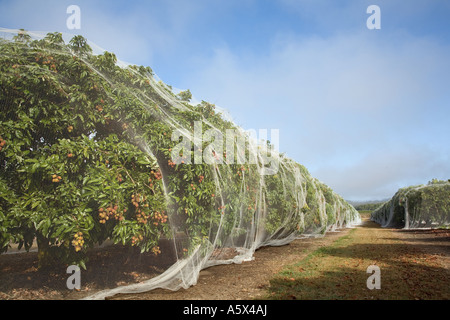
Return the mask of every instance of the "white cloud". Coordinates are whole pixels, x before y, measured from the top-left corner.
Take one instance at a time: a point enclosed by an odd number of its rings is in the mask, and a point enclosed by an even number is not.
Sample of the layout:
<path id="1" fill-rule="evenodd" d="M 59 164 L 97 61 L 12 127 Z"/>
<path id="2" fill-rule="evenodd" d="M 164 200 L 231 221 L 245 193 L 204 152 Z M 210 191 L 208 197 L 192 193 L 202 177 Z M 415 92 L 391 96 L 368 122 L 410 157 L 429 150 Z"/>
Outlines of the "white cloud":
<path id="1" fill-rule="evenodd" d="M 346 173 L 350 173 L 353 169 L 359 174 L 351 175 L 340 184 L 349 186 L 347 195 L 357 197 L 365 195 L 376 196 L 398 184 L 399 178 L 406 178 L 407 174 L 395 174 L 408 168 L 400 164 L 412 154 L 421 154 L 423 140 L 433 139 L 433 127 L 423 121 L 424 117 L 432 118 L 437 126 L 444 123 L 443 115 L 449 116 L 448 111 L 439 110 L 440 117 L 430 114 L 434 107 L 429 101 L 445 101 L 446 95 L 445 83 L 450 83 L 449 48 L 431 40 L 406 37 L 371 38 L 365 32 L 345 36 L 337 35 L 325 39 L 317 37 L 301 38 L 281 36 L 274 40 L 271 51 L 265 54 L 236 55 L 228 46 L 217 48 L 214 57 L 206 58 L 198 66 L 199 70 L 187 80 L 194 95 L 228 109 L 241 125 L 253 128 L 280 128 L 280 149 L 299 162 L 306 165 L 312 173 L 319 173 L 324 182 L 336 180 L 333 171 L 340 172 L 344 168 L 352 166 Z M 448 169 L 448 161 L 429 168 L 425 158 L 417 158 L 417 163 L 412 162 L 408 173 L 412 180 Z M 385 148 L 393 149 L 399 144 L 411 144 L 411 148 L 393 158 L 387 156 L 381 157 L 374 164 L 360 160 Z M 352 189 L 364 173 L 369 180 L 359 188 Z M 434 156 L 441 157 L 450 153 L 449 147 L 434 152 Z M 411 170 L 419 163 L 427 168 L 424 172 Z"/>
<path id="2" fill-rule="evenodd" d="M 189 89 L 198 100 L 207 100 L 227 109 L 237 123 L 247 129 L 280 129 L 280 150 L 309 168 L 311 173 L 349 197 L 377 196 L 390 192 L 410 175 L 412 181 L 448 173 L 449 167 L 448 91 L 450 80 L 450 48 L 434 39 L 413 37 L 404 31 L 386 32 L 386 27 L 376 34 L 365 29 L 365 3 L 346 2 L 342 5 L 332 1 L 283 1 L 285 8 L 299 15 L 299 19 L 312 24 L 307 34 L 281 33 L 271 40 L 271 47 L 254 51 L 250 47 L 234 51 L 233 43 L 224 43 L 214 48 L 192 49 L 201 39 L 189 32 L 197 19 L 204 19 L 213 24 L 215 15 L 236 10 L 234 2 L 210 2 L 206 0 L 187 2 L 179 0 L 160 3 L 137 2 L 125 7 L 121 4 L 115 8 L 113 2 L 79 0 L 78 4 L 82 11 L 82 35 L 129 63 L 149 65 L 158 73 L 161 59 L 174 60 L 181 83 L 168 83 L 183 89 Z M 4 27 L 49 31 L 65 30 L 66 8 L 71 1 L 42 1 L 20 0 L 0 3 L 0 21 L 7 23 Z M 425 3 L 420 1 L 402 11 L 402 3 L 382 1 L 382 18 L 387 21 L 397 9 L 399 21 L 415 17 Z M 424 146 L 430 148 L 433 158 L 422 157 Z M 321 30 L 322 37 L 314 35 L 311 31 Z M 256 1 L 249 0 L 244 5 L 257 5 Z M 396 149 L 398 145 L 405 145 L 409 148 Z M 220 33 L 214 43 L 221 41 Z"/>

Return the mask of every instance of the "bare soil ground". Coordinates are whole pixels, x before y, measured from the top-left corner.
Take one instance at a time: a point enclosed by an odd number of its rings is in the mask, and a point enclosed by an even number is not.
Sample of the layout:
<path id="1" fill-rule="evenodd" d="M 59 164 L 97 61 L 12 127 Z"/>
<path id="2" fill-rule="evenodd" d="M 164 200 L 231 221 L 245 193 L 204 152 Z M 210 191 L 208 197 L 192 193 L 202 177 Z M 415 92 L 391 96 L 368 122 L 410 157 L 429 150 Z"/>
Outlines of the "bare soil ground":
<path id="1" fill-rule="evenodd" d="M 138 283 L 159 274 L 174 262 L 174 260 L 152 255 L 141 255 L 124 248 L 113 247 L 93 250 L 87 270 L 82 272 L 82 289 L 77 292 L 68 290 L 66 286 L 67 275 L 64 268 L 56 268 L 52 270 L 37 270 L 37 253 L 0 255 L 0 299 L 25 300 L 38 299 L 69 300 L 83 298 L 101 290 L 127 284 Z M 107 299 L 130 300 L 224 300 L 263 299 L 270 298 L 272 280 L 287 267 L 301 262 L 317 249 L 331 246 L 339 239 L 349 234 L 351 229 L 345 229 L 338 232 L 331 232 L 320 238 L 299 239 L 280 247 L 264 247 L 256 250 L 253 261 L 236 264 L 219 265 L 201 271 L 197 284 L 186 290 L 182 289 L 175 292 L 160 289 L 138 294 L 119 294 Z M 409 231 L 382 228 L 367 220 L 356 229 L 364 239 L 359 245 L 368 247 L 368 251 L 361 247 L 351 247 L 359 254 L 366 252 L 367 256 L 358 256 L 357 259 L 366 259 L 360 270 L 364 281 L 369 275 L 365 273 L 366 264 L 370 262 L 387 269 L 387 259 L 398 258 L 404 269 L 413 272 L 404 274 L 405 282 L 410 281 L 412 286 L 426 288 L 431 277 L 438 279 L 432 283 L 441 294 L 442 299 L 449 299 L 450 269 L 450 230 L 417 230 Z M 429 299 L 428 291 L 418 290 L 416 295 L 412 295 L 407 299 Z M 353 296 L 342 299 L 370 299 L 364 296 Z M 348 256 L 347 264 L 355 257 Z M 382 253 L 389 247 L 388 255 Z M 343 274 L 332 273 L 339 277 Z M 390 299 L 384 295 L 381 299 Z"/>
<path id="2" fill-rule="evenodd" d="M 42 270 L 38 270 L 37 252 L 0 255 L 0 300 L 74 300 L 83 298 L 101 290 L 110 289 L 124 285 L 137 283 L 154 277 L 160 274 L 174 263 L 174 258 L 170 255 L 155 256 L 153 253 L 141 254 L 133 248 L 127 248 L 120 246 L 109 246 L 94 249 L 89 252 L 89 261 L 87 265 L 87 270 L 81 270 L 81 291 L 69 290 L 66 285 L 66 281 L 71 274 L 66 274 L 67 266 L 60 265 Z M 161 248 L 164 250 L 169 248 Z"/>
<path id="3" fill-rule="evenodd" d="M 123 300 L 127 299 L 138 300 L 244 300 L 261 298 L 265 294 L 268 287 L 270 279 L 286 265 L 294 263 L 307 256 L 308 253 L 316 249 L 330 244 L 340 237 L 348 233 L 349 229 L 345 229 L 338 232 L 331 232 L 320 238 L 308 238 L 295 240 L 287 245 L 279 247 L 263 247 L 257 250 L 254 255 L 254 260 L 237 264 L 230 264 L 214 266 L 201 271 L 197 284 L 187 289 L 182 289 L 175 292 L 161 289 L 157 289 L 147 293 L 133 294 L 120 294 L 107 299 L 119 299 Z"/>
<path id="4" fill-rule="evenodd" d="M 442 299 L 446 300 L 450 298 L 450 230 L 403 230 L 384 228 L 369 220 L 366 215 L 361 226 L 354 229 L 347 229 L 334 233 L 329 233 L 323 238 L 298 239 L 283 247 L 264 247 L 256 251 L 254 260 L 240 265 L 224 265 L 212 267 L 201 272 L 197 285 L 185 290 L 174 292 L 159 289 L 146 293 L 137 294 L 117 295 L 110 299 L 155 300 L 212 300 L 283 299 L 354 299 L 361 300 L 382 299 L 386 300 L 397 299 Z M 287 294 L 273 297 L 273 289 L 270 283 L 284 270 L 305 260 L 310 262 L 309 267 L 319 272 L 307 279 L 302 279 L 292 284 L 301 293 L 298 297 Z M 367 289 L 366 281 L 369 276 L 366 271 L 368 266 L 373 264 L 381 267 L 383 288 L 375 291 Z M 342 250 L 333 246 L 346 236 L 350 240 L 340 244 Z M 316 250 L 331 253 L 321 257 L 314 255 Z M 311 254 L 317 259 L 309 261 Z"/>

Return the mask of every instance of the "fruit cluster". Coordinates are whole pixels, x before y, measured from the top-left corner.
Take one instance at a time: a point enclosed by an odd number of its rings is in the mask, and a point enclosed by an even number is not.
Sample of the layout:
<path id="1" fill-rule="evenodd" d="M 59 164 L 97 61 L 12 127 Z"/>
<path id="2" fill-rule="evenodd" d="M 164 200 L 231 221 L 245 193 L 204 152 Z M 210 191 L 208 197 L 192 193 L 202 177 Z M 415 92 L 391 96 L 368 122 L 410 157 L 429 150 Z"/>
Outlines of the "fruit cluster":
<path id="1" fill-rule="evenodd" d="M 78 252 L 81 250 L 84 244 L 84 241 L 82 232 L 78 232 L 74 235 L 74 239 L 72 240 L 72 244 L 75 248 L 75 251 Z"/>
<path id="2" fill-rule="evenodd" d="M 151 173 L 154 177 L 154 178 L 158 180 L 162 179 L 162 174 L 160 170 L 157 170 L 156 172 L 152 170 Z"/>
<path id="3" fill-rule="evenodd" d="M 109 207 L 105 209 L 103 208 L 99 208 L 99 216 L 100 220 L 98 221 L 102 224 L 105 224 L 108 219 L 113 218 L 116 220 L 121 221 L 124 219 L 124 213 L 126 213 L 127 209 L 124 209 L 122 213 L 118 211 L 118 206 L 116 205 L 110 205 Z"/>
<path id="4" fill-rule="evenodd" d="M 156 171 L 156 172 L 152 170 L 151 173 L 153 175 L 154 179 L 159 180 L 163 179 L 162 178 L 162 174 L 160 170 Z M 153 188 L 153 179 L 150 177 L 149 179 L 150 187 Z"/>
<path id="5" fill-rule="evenodd" d="M 97 111 L 101 112 L 103 111 L 103 107 L 104 101 L 102 98 L 100 101 L 100 104 L 97 104 L 96 107 Z"/>
<path id="6" fill-rule="evenodd" d="M 53 175 L 52 176 L 52 182 L 55 183 L 59 183 L 62 179 L 62 177 L 55 174 Z"/>
<path id="7" fill-rule="evenodd" d="M 137 220 L 138 222 L 144 224 L 146 224 L 148 220 L 149 216 L 149 215 L 144 212 L 143 210 L 139 209 L 137 211 L 137 216 L 136 214 Z"/>
<path id="8" fill-rule="evenodd" d="M 139 204 L 146 201 L 146 197 L 140 194 L 132 194 L 131 197 L 132 203 L 137 209 L 139 206 Z"/>
<path id="9" fill-rule="evenodd" d="M 134 246 L 138 244 L 139 242 L 143 240 L 143 236 L 141 235 L 137 235 L 139 236 L 133 236 L 132 239 L 132 246 Z"/>
<path id="10" fill-rule="evenodd" d="M 240 166 L 242 167 L 237 170 L 237 175 L 241 176 L 244 171 L 246 170 L 244 166 Z"/>
<path id="11" fill-rule="evenodd" d="M 138 222 L 144 224 L 146 224 L 150 215 L 144 211 L 150 206 L 147 202 L 146 204 L 146 197 L 140 194 L 136 194 L 135 196 L 134 193 L 131 197 L 132 203 L 136 208 L 136 217 Z"/>
<path id="12" fill-rule="evenodd" d="M 164 214 L 164 210 L 162 213 L 158 212 L 154 212 L 153 215 L 153 219 L 156 220 L 152 223 L 156 226 L 158 226 L 160 224 L 165 224 L 163 223 L 167 222 L 167 215 Z"/>
<path id="13" fill-rule="evenodd" d="M 161 253 L 160 248 L 157 246 L 153 247 L 152 250 L 153 254 L 157 255 Z"/>
<path id="14" fill-rule="evenodd" d="M 170 159 L 168 161 L 168 165 L 172 168 L 173 168 L 177 165 Z"/>
<path id="15" fill-rule="evenodd" d="M 37 62 L 42 58 L 46 59 L 42 62 L 42 64 L 47 65 L 49 65 L 50 69 L 55 72 L 57 72 L 56 67 L 54 60 L 54 57 L 50 56 L 51 57 L 46 57 L 42 55 L 38 55 L 35 60 Z"/>
<path id="16" fill-rule="evenodd" d="M 6 144 L 6 142 L 0 135 L 0 152 Z"/>
<path id="17" fill-rule="evenodd" d="M 204 177 L 205 176 L 201 175 L 199 177 L 199 183 L 202 183 L 204 179 Z"/>
<path id="18" fill-rule="evenodd" d="M 220 211 L 221 211 L 222 216 L 225 212 L 224 208 L 225 210 L 225 206 L 219 206 L 218 209 Z"/>

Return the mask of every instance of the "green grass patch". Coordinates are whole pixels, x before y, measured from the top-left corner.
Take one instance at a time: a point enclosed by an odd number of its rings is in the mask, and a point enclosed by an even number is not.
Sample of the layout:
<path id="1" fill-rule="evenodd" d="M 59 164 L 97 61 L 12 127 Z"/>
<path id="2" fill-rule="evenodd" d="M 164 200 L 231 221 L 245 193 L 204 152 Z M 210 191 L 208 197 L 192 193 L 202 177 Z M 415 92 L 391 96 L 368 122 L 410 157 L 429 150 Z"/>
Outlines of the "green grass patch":
<path id="1" fill-rule="evenodd" d="M 329 246 L 319 248 L 308 255 L 302 260 L 295 264 L 286 267 L 270 281 L 270 286 L 268 294 L 265 298 L 270 299 L 279 299 L 283 300 L 290 299 L 337 299 L 342 298 L 342 291 L 335 289 L 340 287 L 340 284 L 335 281 L 336 269 L 329 270 L 330 266 L 330 258 L 339 255 L 339 251 L 343 248 L 349 245 L 352 241 L 352 237 L 356 229 L 352 229 L 349 234 L 338 239 Z"/>
<path id="2" fill-rule="evenodd" d="M 442 299 L 450 299 L 448 288 L 449 272 L 438 264 L 435 257 L 415 249 L 410 245 L 395 237 L 394 232 L 370 225 L 366 227 L 352 229 L 348 234 L 334 241 L 331 245 L 322 247 L 312 252 L 300 261 L 294 264 L 287 266 L 270 280 L 270 285 L 263 299 L 270 299 L 287 300 L 291 299 L 304 300 L 370 300 L 374 299 L 387 300 Z M 367 268 L 372 265 L 377 265 L 381 271 L 381 289 L 371 290 L 367 288 L 367 279 L 372 275 L 367 273 Z"/>

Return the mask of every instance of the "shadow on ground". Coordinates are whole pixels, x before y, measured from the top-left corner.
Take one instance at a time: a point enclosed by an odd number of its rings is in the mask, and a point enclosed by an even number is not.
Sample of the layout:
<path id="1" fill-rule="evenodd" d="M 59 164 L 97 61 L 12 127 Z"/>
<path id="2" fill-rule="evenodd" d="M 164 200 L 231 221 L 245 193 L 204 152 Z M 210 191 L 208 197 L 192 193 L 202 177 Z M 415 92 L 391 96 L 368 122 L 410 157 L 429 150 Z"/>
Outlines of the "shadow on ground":
<path id="1" fill-rule="evenodd" d="M 445 231 L 422 230 L 416 231 L 381 228 L 377 223 L 366 220 L 348 238 L 337 242 L 333 245 L 320 248 L 310 257 L 286 269 L 271 281 L 268 297 L 276 299 L 299 299 L 303 300 L 314 299 L 371 299 L 394 300 L 429 299 L 446 300 L 450 299 L 450 271 L 440 262 L 439 255 L 449 255 L 450 241 Z M 367 281 L 372 274 L 367 274 L 367 268 L 371 265 L 376 265 L 380 267 L 381 289 L 368 290 Z"/>
<path id="2" fill-rule="evenodd" d="M 297 300 L 354 300 L 424 300 L 428 299 L 435 300 L 448 300 L 450 297 L 448 286 L 442 284 L 448 284 L 448 279 L 445 275 L 446 270 L 438 267 L 430 267 L 426 269 L 426 274 L 424 274 L 422 268 L 412 265 L 408 265 L 408 272 L 403 272 L 399 273 L 396 266 L 385 267 L 381 268 L 380 278 L 381 280 L 381 288 L 369 290 L 367 286 L 367 281 L 371 274 L 368 274 L 356 268 L 346 267 L 342 267 L 337 270 L 323 272 L 319 277 L 307 277 L 277 278 L 271 281 L 271 286 L 269 290 L 272 295 L 272 298 L 284 300 L 288 299 Z"/>
<path id="3" fill-rule="evenodd" d="M 120 285 L 138 283 L 160 274 L 174 263 L 174 257 L 167 255 L 156 256 L 151 253 L 140 254 L 138 250 L 117 246 L 111 246 L 106 248 L 94 249 L 88 254 L 89 259 L 86 270 L 81 270 L 81 285 L 84 291 L 80 292 L 67 289 L 66 282 L 70 275 L 66 271 L 68 266 L 59 264 L 49 268 L 38 269 L 37 253 L 27 253 L 4 255 L 0 256 L 0 299 L 78 299 L 91 294 L 95 291 L 114 288 Z"/>

